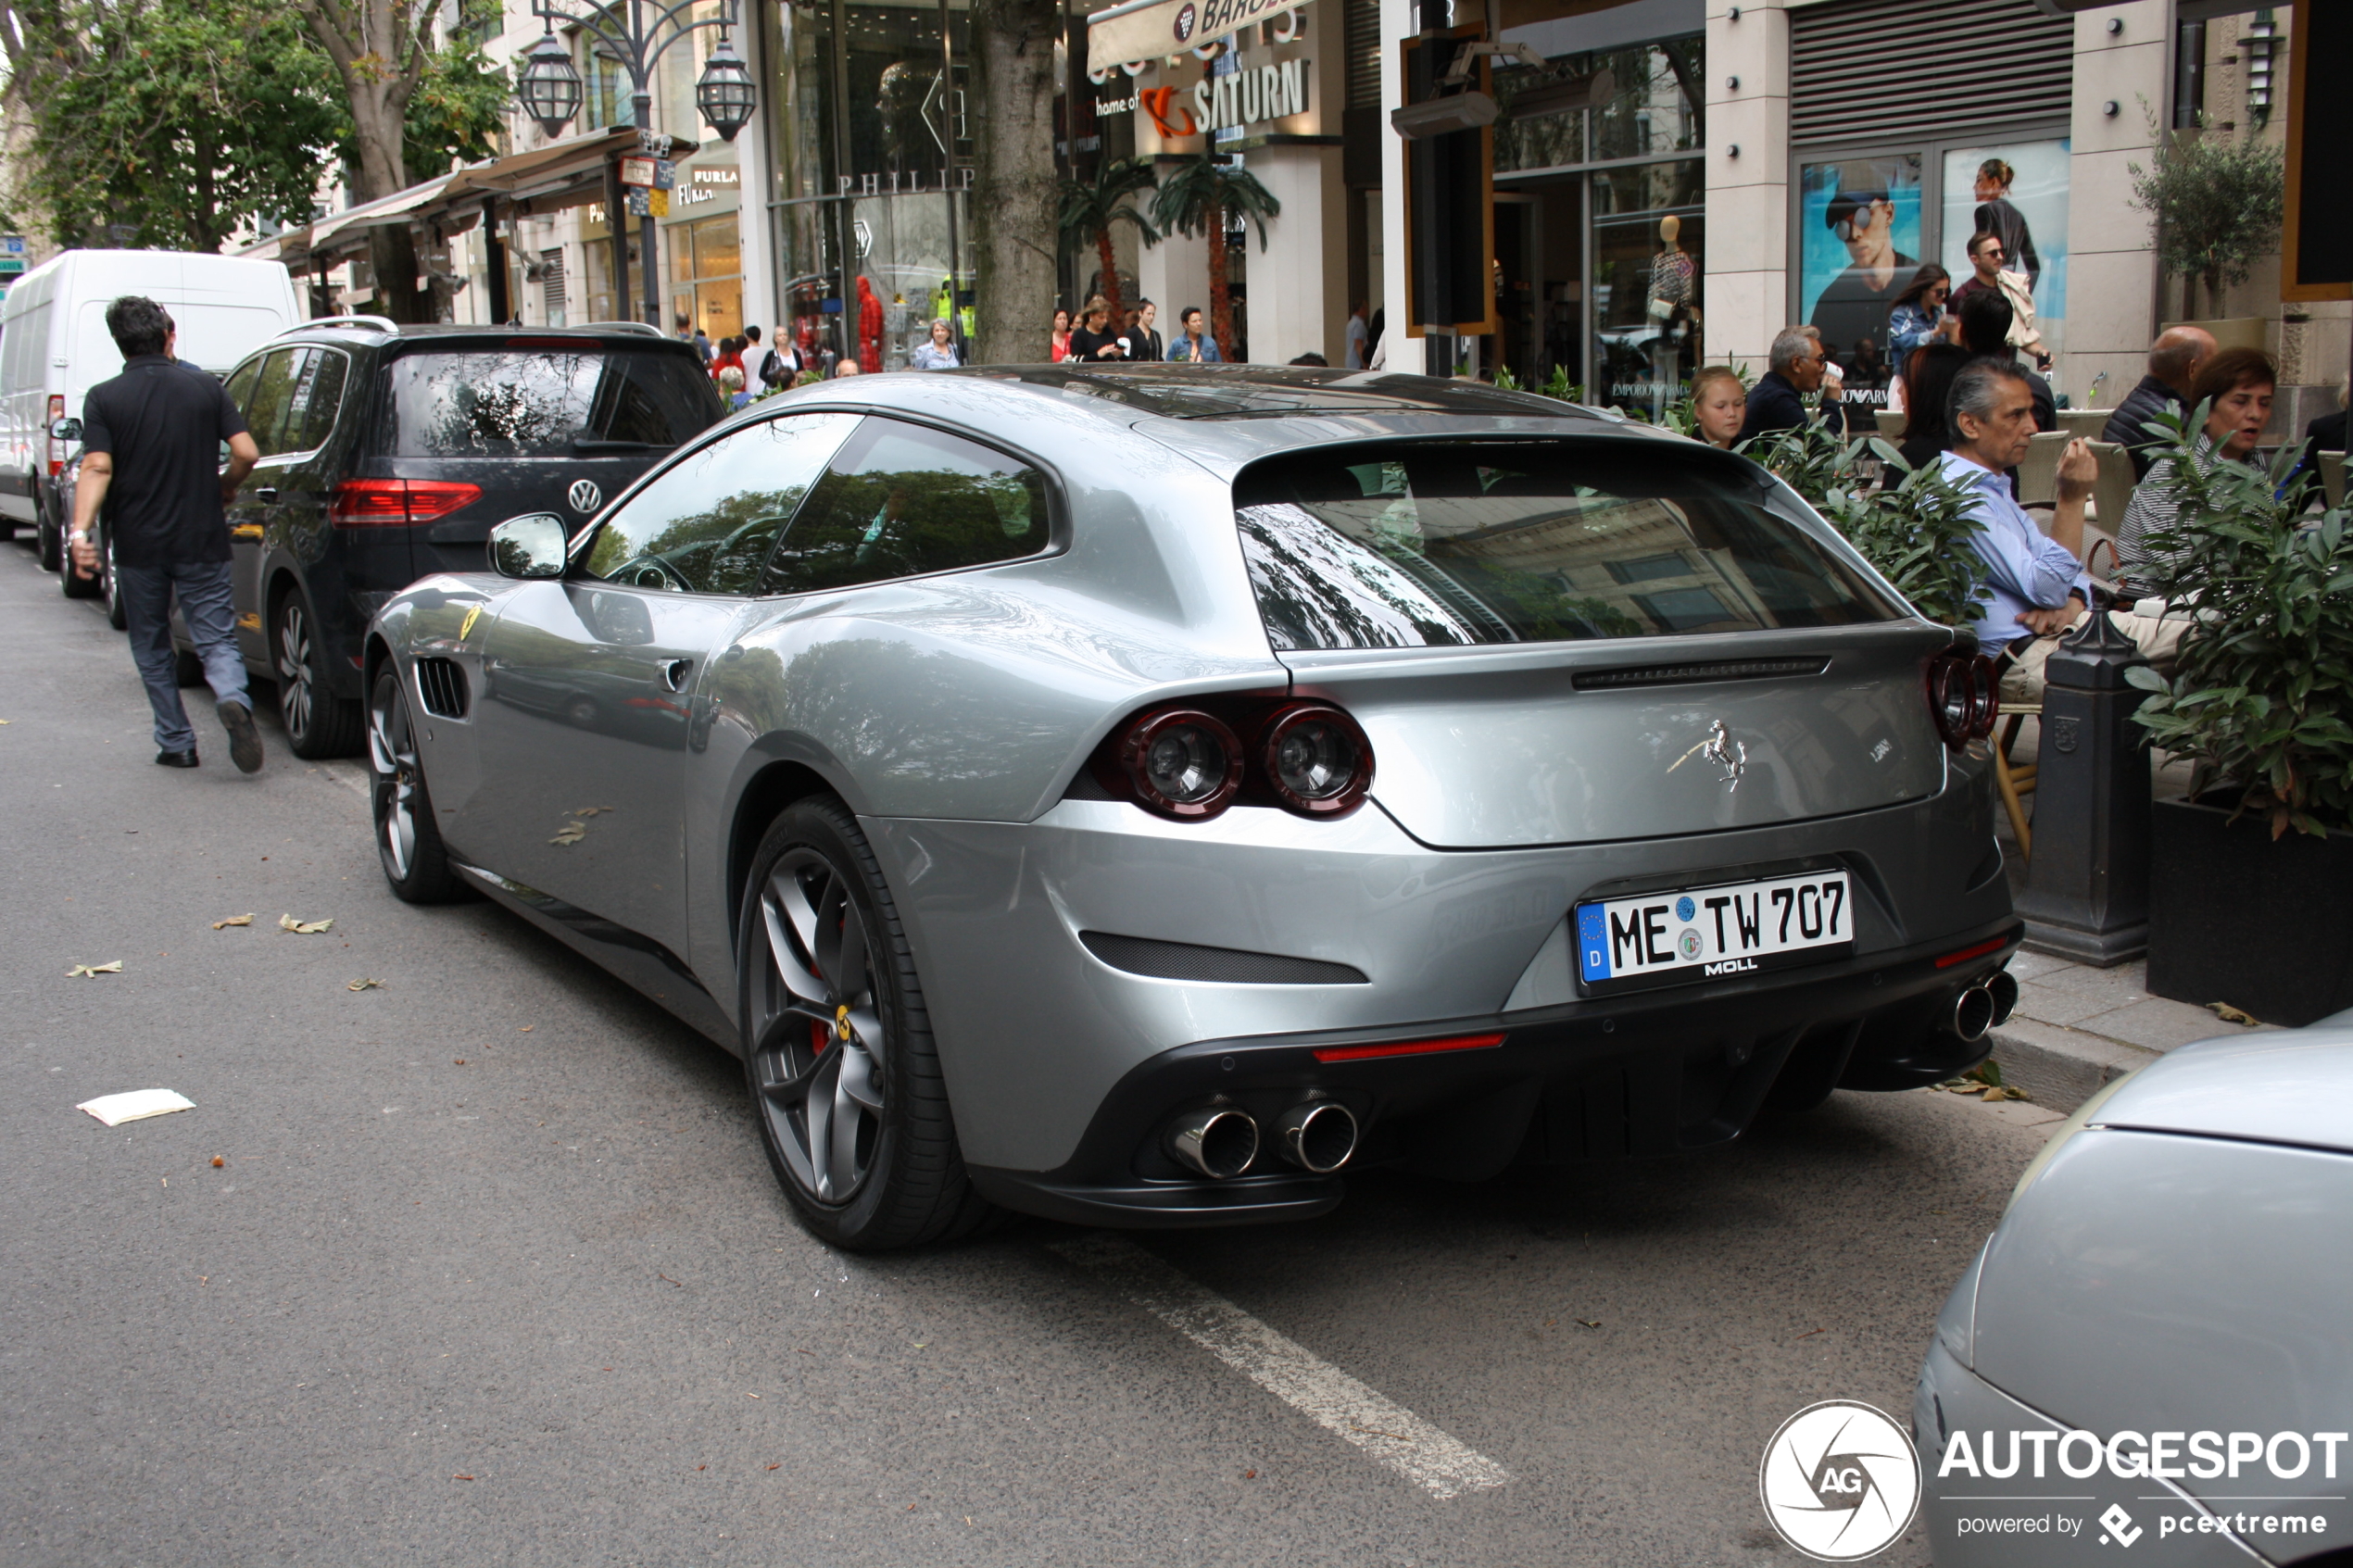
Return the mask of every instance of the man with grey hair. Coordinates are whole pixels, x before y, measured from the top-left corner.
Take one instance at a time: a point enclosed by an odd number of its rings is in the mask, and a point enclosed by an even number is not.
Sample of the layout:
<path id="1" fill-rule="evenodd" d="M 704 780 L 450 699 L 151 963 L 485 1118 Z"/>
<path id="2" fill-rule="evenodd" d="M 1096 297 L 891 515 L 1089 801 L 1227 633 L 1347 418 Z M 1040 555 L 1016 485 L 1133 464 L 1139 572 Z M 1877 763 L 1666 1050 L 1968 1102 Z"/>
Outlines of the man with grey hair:
<path id="1" fill-rule="evenodd" d="M 2126 446 L 2137 479 L 2145 478 L 2157 455 L 2158 439 L 2145 431 L 2148 421 L 2160 414 L 2178 413 L 2204 362 L 2217 353 L 2217 341 L 2202 328 L 2182 324 L 2161 332 L 2147 354 L 2147 372 L 2116 409 L 2103 430 L 2102 440 Z"/>
<path id="2" fill-rule="evenodd" d="M 1941 460 L 1944 478 L 1969 496 L 1977 531 L 1969 541 L 1983 566 L 1991 597 L 1982 602 L 1970 628 L 1982 653 L 2005 659 L 2001 694 L 2007 702 L 2037 702 L 2043 690 L 2045 665 L 2062 633 L 2076 623 L 2089 608 L 2092 585 L 2079 560 L 2083 547 L 2085 504 L 2097 475 L 2097 458 L 2081 437 L 2070 443 L 2060 461 L 2055 518 L 2047 537 L 2018 503 L 2006 471 L 2024 458 L 2035 431 L 2032 392 L 2026 374 L 2012 361 L 1981 358 L 1956 374 L 1946 406 L 1953 445 Z M 2111 621 L 2161 672 L 2170 670 L 2186 621 L 2134 613 L 2110 612 Z"/>
<path id="3" fill-rule="evenodd" d="M 1828 360 L 1819 332 L 1809 325 L 1795 324 L 1783 328 L 1771 342 L 1768 370 L 1748 395 L 1743 423 L 1735 443 L 1772 432 L 1795 428 L 1807 422 L 1809 415 L 1803 401 L 1804 395 L 1821 389 L 1822 423 L 1832 433 L 1843 433 L 1844 423 L 1837 368 Z"/>

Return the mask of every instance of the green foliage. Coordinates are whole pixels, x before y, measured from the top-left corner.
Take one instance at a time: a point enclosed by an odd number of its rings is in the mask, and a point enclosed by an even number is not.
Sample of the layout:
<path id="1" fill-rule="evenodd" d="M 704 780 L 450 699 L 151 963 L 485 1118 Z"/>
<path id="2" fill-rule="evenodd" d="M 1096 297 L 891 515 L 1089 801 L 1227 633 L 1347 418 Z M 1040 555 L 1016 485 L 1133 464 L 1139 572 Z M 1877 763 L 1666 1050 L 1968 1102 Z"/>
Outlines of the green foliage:
<path id="1" fill-rule="evenodd" d="M 19 192 L 61 245 L 118 243 L 108 231 L 128 227 L 134 245 L 211 252 L 253 214 L 290 223 L 308 220 L 321 171 L 345 121 L 334 73 L 290 8 L 218 0 L 141 0 L 118 6 L 86 0 L 57 0 L 24 11 L 31 36 L 15 85 L 32 125 L 23 154 L 16 160 Z"/>
<path id="2" fill-rule="evenodd" d="M 18 195 L 59 245 L 120 244 L 111 231 L 128 228 L 132 245 L 215 252 L 233 232 L 256 218 L 289 224 L 310 220 L 321 173 L 356 157 L 350 109 L 336 70 L 295 7 L 235 0 L 39 0 L 18 8 L 27 40 L 13 85 L 32 131 L 13 160 Z M 419 170 L 446 169 L 453 157 L 478 158 L 490 153 L 510 92 L 504 72 L 490 64 L 468 32 L 428 59 L 405 125 L 409 160 Z"/>
<path id="3" fill-rule="evenodd" d="M 2267 813 L 2274 835 L 2353 831 L 2353 729 L 2344 714 L 2345 693 L 2353 687 L 2353 539 L 2341 508 L 2314 522 L 2299 522 L 2311 481 L 2294 473 L 2300 447 L 2289 443 L 2265 469 L 2198 458 L 2208 406 L 2150 421 L 2169 431 L 2164 452 L 2181 504 L 2176 525 L 2145 536 L 2153 559 L 2146 572 L 2164 599 L 2195 614 L 2170 682 L 2145 667 L 2128 671 L 2133 683 L 2154 694 L 2134 717 L 2155 744 L 2194 760 L 2193 796 L 2219 787 L 2238 794 L 2238 809 Z"/>
<path id="4" fill-rule="evenodd" d="M 2149 169 L 2129 163 L 2134 206 L 2153 216 L 2160 265 L 2168 271 L 2205 282 L 2211 309 L 2220 314 L 2222 286 L 2246 282 L 2253 260 L 2271 248 L 2285 214 L 2285 183 L 2283 150 L 2249 135 L 2229 140 L 2200 125 L 2196 134 L 2160 130 L 2151 119 L 2158 147 Z"/>
<path id="5" fill-rule="evenodd" d="M 1239 165 L 1229 165 L 1215 157 L 1205 154 L 1179 166 L 1178 171 L 1159 184 L 1151 216 L 1164 232 L 1222 237 L 1227 218 L 1244 217 L 1255 224 L 1263 253 L 1268 245 L 1265 220 L 1279 215 L 1281 203 L 1252 173 Z"/>
<path id="6" fill-rule="evenodd" d="M 1121 305 L 1119 283 L 1112 249 L 1112 231 L 1122 222 L 1134 227 L 1147 245 L 1158 243 L 1160 232 L 1134 204 L 1134 197 L 1157 186 L 1157 175 L 1149 161 L 1131 159 L 1101 164 L 1092 182 L 1063 178 L 1058 219 L 1062 238 L 1067 248 L 1091 245 L 1097 247 L 1106 299 L 1113 310 L 1112 330 L 1120 331 Z"/>
<path id="7" fill-rule="evenodd" d="M 1981 559 L 1969 543 L 1978 525 L 1969 517 L 1969 498 L 1933 464 L 1912 470 L 1894 447 L 1876 436 L 1847 441 L 1816 421 L 1750 440 L 1740 450 L 1773 472 L 1823 515 L 1924 618 L 1955 628 L 1977 620 L 1977 605 L 1990 596 Z M 1904 477 L 1892 485 L 1872 485 L 1857 470 L 1867 456 Z"/>

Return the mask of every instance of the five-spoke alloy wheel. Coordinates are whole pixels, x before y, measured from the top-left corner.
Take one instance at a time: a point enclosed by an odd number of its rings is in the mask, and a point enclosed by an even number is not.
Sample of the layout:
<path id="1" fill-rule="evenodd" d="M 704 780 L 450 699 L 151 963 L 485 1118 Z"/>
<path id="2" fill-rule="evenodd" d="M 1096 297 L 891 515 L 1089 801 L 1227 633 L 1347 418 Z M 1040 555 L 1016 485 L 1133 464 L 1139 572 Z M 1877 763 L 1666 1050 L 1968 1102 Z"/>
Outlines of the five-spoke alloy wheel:
<path id="1" fill-rule="evenodd" d="M 324 657 L 308 608 L 298 593 L 288 593 L 277 609 L 272 638 L 272 661 L 278 678 L 282 715 L 291 750 L 298 757 L 314 759 L 347 755 L 359 740 L 358 703 L 336 696 L 326 679 Z"/>
<path id="2" fill-rule="evenodd" d="M 741 985 L 748 1083 L 770 1161 L 805 1224 L 833 1244 L 860 1249 L 901 1247 L 969 1232 L 989 1212 L 966 1180 L 910 950 L 870 848 L 850 814 L 835 800 L 812 797 L 786 809 L 762 841 L 743 906 Z"/>
<path id="3" fill-rule="evenodd" d="M 467 891 L 450 867 L 436 823 L 419 754 L 409 706 L 396 668 L 388 663 L 376 680 L 369 709 L 367 742 L 371 773 L 371 810 L 380 861 L 395 894 L 406 902 L 445 903 L 464 896 Z"/>

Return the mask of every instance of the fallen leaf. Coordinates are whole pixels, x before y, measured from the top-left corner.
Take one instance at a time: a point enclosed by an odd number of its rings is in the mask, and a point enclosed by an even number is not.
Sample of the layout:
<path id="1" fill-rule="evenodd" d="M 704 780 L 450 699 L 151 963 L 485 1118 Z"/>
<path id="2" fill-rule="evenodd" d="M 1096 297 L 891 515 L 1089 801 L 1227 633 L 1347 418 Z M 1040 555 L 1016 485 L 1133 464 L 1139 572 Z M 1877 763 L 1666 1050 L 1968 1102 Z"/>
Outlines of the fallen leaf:
<path id="1" fill-rule="evenodd" d="M 1244 1480 L 1254 1479 L 1257 1477 L 1257 1473 L 1254 1468 L 1245 1470 L 1243 1476 Z M 970 1523 L 969 1516 L 966 1523 Z"/>
<path id="2" fill-rule="evenodd" d="M 1582 1326 L 1592 1329 L 1597 1329 L 1603 1325 L 1600 1320 L 1573 1320 L 1577 1322 Z"/>
<path id="3" fill-rule="evenodd" d="M 278 924 L 281 929 L 296 934 L 304 935 L 325 933 L 334 924 L 333 919 L 308 922 L 296 921 L 292 915 L 283 913 Z"/>
<path id="4" fill-rule="evenodd" d="M 355 993 L 372 988 L 383 988 L 384 983 L 377 978 L 360 978 L 347 984 L 347 990 Z"/>
<path id="5" fill-rule="evenodd" d="M 2215 1013 L 2220 1021 L 2251 1027 L 2259 1025 L 2260 1021 L 2239 1009 L 2225 1003 L 2216 1002 L 2205 1005 Z"/>
<path id="6" fill-rule="evenodd" d="M 571 814 L 576 817 L 588 818 L 613 811 L 615 808 L 606 807 L 591 807 L 574 809 Z"/>
<path id="7" fill-rule="evenodd" d="M 213 923 L 211 928 L 217 931 L 230 927 L 245 927 L 251 925 L 255 917 L 251 912 L 238 916 L 230 917 Z"/>
<path id="8" fill-rule="evenodd" d="M 451 1476 L 453 1480 L 472 1482 L 476 1478 L 473 1475 L 461 1474 Z"/>
<path id="9" fill-rule="evenodd" d="M 698 1472 L 707 1469 L 707 1465 L 699 1464 L 696 1467 Z"/>
<path id="10" fill-rule="evenodd" d="M 781 1461 L 770 1464 L 765 1468 L 771 1472 L 781 1467 Z"/>
<path id="11" fill-rule="evenodd" d="M 1796 1337 L 1801 1340 L 1827 1332 L 1826 1328 L 1818 1328 Z"/>
<path id="12" fill-rule="evenodd" d="M 757 1393 L 747 1393 L 746 1397 L 756 1400 L 761 1398 Z"/>
<path id="13" fill-rule="evenodd" d="M 223 1157 L 217 1155 L 211 1159 L 211 1165 L 215 1168 L 221 1168 L 225 1166 L 225 1160 Z"/>
<path id="14" fill-rule="evenodd" d="M 808 1350 L 804 1348 L 796 1348 L 796 1353 L 801 1354 L 805 1356 L 810 1356 L 813 1358 L 813 1352 Z"/>
<path id="15" fill-rule="evenodd" d="M 666 1274 L 658 1271 L 658 1277 L 678 1287 L 683 1288 L 682 1283 L 674 1280 Z"/>
<path id="16" fill-rule="evenodd" d="M 535 1026 L 532 1025 L 526 1025 L 519 1027 L 517 1032 L 527 1033 L 532 1032 Z"/>
<path id="17" fill-rule="evenodd" d="M 568 824 L 560 833 L 547 841 L 552 845 L 567 847 L 581 841 L 585 835 L 585 829 L 578 823 Z"/>
<path id="18" fill-rule="evenodd" d="M 92 977 L 103 973 L 122 973 L 122 960 L 117 960 L 105 964 L 94 965 L 76 964 L 69 972 L 67 977 Z"/>
<path id="19" fill-rule="evenodd" d="M 458 1065 L 461 1066 L 467 1064 L 467 1059 L 453 1059 L 453 1065 Z"/>

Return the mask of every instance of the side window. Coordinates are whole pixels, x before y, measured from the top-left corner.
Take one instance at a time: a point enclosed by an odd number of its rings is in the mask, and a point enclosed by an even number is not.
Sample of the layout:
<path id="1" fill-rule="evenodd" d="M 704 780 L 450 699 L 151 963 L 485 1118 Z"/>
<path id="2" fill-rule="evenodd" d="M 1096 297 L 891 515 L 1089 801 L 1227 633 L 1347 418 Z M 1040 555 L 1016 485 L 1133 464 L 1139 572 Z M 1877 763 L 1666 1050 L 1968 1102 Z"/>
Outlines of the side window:
<path id="1" fill-rule="evenodd" d="M 258 358 L 240 365 L 224 383 L 227 393 L 241 413 L 245 415 L 250 425 L 251 416 L 251 395 L 258 376 L 262 362 Z"/>
<path id="2" fill-rule="evenodd" d="M 348 363 L 346 356 L 336 350 L 312 347 L 299 352 L 304 356 L 295 371 L 289 395 L 283 445 L 287 451 L 312 452 L 324 445 L 333 428 L 346 385 Z"/>
<path id="3" fill-rule="evenodd" d="M 252 435 L 262 458 L 291 450 L 283 438 L 288 408 L 299 368 L 298 360 L 314 351 L 294 348 L 271 351 L 262 362 L 249 401 L 242 406 Z"/>
<path id="4" fill-rule="evenodd" d="M 879 417 L 870 418 L 833 463 L 786 538 L 771 573 L 768 591 L 790 593 L 836 588 L 1008 560 L 1039 553 L 1051 543 L 1046 483 L 1041 472 L 1005 455 L 943 433 Z"/>
<path id="5" fill-rule="evenodd" d="M 821 412 L 788 416 L 742 428 L 682 458 L 602 520 L 582 562 L 585 574 L 608 581 L 671 591 L 739 595 L 754 593 L 779 536 L 860 418 L 853 414 Z"/>

